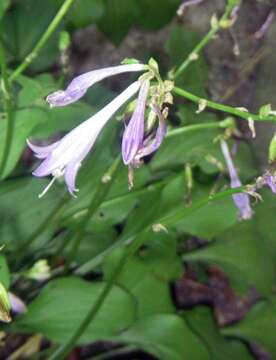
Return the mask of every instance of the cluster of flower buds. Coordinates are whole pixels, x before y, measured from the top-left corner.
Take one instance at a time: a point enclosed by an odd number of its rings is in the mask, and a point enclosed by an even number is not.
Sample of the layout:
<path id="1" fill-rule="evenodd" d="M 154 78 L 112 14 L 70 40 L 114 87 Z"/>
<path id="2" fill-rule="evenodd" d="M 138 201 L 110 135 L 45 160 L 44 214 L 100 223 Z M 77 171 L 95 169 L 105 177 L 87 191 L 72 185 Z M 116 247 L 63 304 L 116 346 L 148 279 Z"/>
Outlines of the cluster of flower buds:
<path id="1" fill-rule="evenodd" d="M 73 79 L 65 90 L 59 90 L 49 95 L 46 100 L 53 107 L 61 107 L 75 102 L 85 95 L 89 87 L 110 76 L 128 72 L 144 72 L 139 78 L 113 100 L 98 112 L 75 128 L 57 142 L 47 146 L 37 146 L 27 140 L 28 145 L 38 158 L 43 160 L 40 165 L 32 174 L 38 177 L 53 176 L 52 180 L 40 196 L 44 195 L 55 180 L 63 176 L 69 191 L 73 196 L 77 190 L 75 185 L 76 177 L 82 162 L 93 146 L 100 132 L 109 119 L 134 95 L 139 92 L 133 113 L 124 131 L 122 143 L 122 155 L 124 163 L 129 166 L 130 172 L 129 180 L 132 187 L 132 169 L 140 165 L 142 158 L 156 151 L 161 144 L 166 133 L 166 118 L 169 112 L 165 105 L 173 102 L 171 92 L 173 88 L 173 82 L 161 80 L 157 64 L 152 58 L 147 65 L 135 62 L 88 72 Z"/>

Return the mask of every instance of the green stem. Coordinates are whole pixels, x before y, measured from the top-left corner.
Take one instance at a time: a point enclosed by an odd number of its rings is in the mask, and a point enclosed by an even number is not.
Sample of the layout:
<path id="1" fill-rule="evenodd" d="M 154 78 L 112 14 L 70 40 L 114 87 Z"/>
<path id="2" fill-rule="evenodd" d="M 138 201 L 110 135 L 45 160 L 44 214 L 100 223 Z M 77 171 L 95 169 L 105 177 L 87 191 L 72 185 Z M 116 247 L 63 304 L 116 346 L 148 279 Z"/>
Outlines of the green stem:
<path id="1" fill-rule="evenodd" d="M 3 95 L 4 104 L 4 108 L 6 115 L 6 119 L 7 121 L 5 138 L 3 147 L 3 151 L 1 159 L 0 168 L 0 179 L 4 178 L 3 177 L 6 166 L 9 156 L 13 136 L 14 124 L 14 120 L 11 95 L 10 84 L 8 77 L 7 67 L 5 53 L 4 48 L 0 42 L 0 62 L 2 79 L 1 80 L 1 88 Z"/>
<path id="2" fill-rule="evenodd" d="M 203 100 L 205 103 L 206 107 L 233 115 L 246 120 L 263 121 L 276 121 L 276 116 L 274 115 L 270 115 L 261 117 L 260 115 L 251 113 L 238 108 L 233 107 L 228 105 L 225 105 L 201 98 L 185 90 L 178 87 L 174 87 L 173 91 L 175 94 L 185 98 L 197 104 L 200 104 Z"/>
<path id="3" fill-rule="evenodd" d="M 84 236 L 85 231 L 87 223 L 99 207 L 105 198 L 115 178 L 119 166 L 120 161 L 121 159 L 120 155 L 113 163 L 109 169 L 104 175 L 104 176 L 100 181 L 99 185 L 96 191 L 93 196 L 91 201 L 87 209 L 86 215 L 84 216 L 82 220 L 78 226 L 77 232 L 73 243 L 71 251 L 68 256 L 67 267 L 71 264 L 78 251 L 81 242 Z M 105 177 L 106 181 L 103 181 Z"/>
<path id="4" fill-rule="evenodd" d="M 33 61 L 38 55 L 40 51 L 45 44 L 54 32 L 68 11 L 72 4 L 75 0 L 65 0 L 63 4 L 60 8 L 56 15 L 51 22 L 46 30 L 33 49 L 20 65 L 17 67 L 11 75 L 9 79 L 11 82 L 15 80 Z"/>
<path id="5" fill-rule="evenodd" d="M 232 126 L 232 124 L 230 121 L 226 120 L 220 122 L 216 121 L 217 122 L 202 123 L 190 125 L 185 126 L 173 129 L 167 132 L 166 138 L 172 137 L 178 135 L 188 132 L 192 132 L 193 131 L 209 129 L 220 128 L 226 128 L 230 126 Z"/>
<path id="6" fill-rule="evenodd" d="M 107 297 L 123 267 L 126 263 L 129 257 L 133 255 L 143 244 L 148 239 L 143 236 L 135 236 L 138 234 L 134 234 L 131 238 L 126 240 L 123 244 L 128 244 L 126 251 L 122 255 L 113 273 L 108 280 L 97 300 L 93 305 L 85 318 L 70 339 L 63 345 L 58 348 L 48 360 L 60 360 L 64 359 L 77 342 L 96 315 Z M 176 223 L 184 217 L 189 215 L 210 202 L 227 197 L 236 193 L 243 192 L 244 186 L 239 188 L 231 189 L 207 197 L 194 203 L 190 208 L 179 210 L 168 216 L 156 220 L 164 225 L 168 226 Z M 149 226 L 143 231 L 147 231 L 151 228 Z"/>
<path id="7" fill-rule="evenodd" d="M 221 24 L 226 20 L 227 20 L 233 8 L 233 6 L 227 5 L 223 15 L 217 23 L 217 24 L 213 25 L 209 31 L 204 37 L 196 46 L 189 55 L 173 74 L 173 79 L 175 79 L 180 76 L 183 72 L 190 64 L 192 62 L 196 60 L 200 51 L 212 40 L 214 36 L 221 28 Z"/>

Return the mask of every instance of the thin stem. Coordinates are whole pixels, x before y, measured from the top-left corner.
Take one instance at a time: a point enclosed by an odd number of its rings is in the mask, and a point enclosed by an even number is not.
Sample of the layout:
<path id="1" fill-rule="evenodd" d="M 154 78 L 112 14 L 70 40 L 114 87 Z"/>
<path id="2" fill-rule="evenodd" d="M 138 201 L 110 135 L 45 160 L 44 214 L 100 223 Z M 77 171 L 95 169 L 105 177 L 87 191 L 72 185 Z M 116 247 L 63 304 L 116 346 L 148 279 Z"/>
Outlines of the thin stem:
<path id="1" fill-rule="evenodd" d="M 202 123 L 190 125 L 185 126 L 177 128 L 171 130 L 167 133 L 166 138 L 172 137 L 174 136 L 188 132 L 192 132 L 193 131 L 209 129 L 218 128 L 226 128 L 232 125 L 228 120 L 225 120 L 220 122 L 216 121 L 217 122 Z"/>
<path id="2" fill-rule="evenodd" d="M 38 55 L 40 51 L 45 44 L 54 32 L 68 11 L 72 4 L 75 0 L 65 0 L 63 4 L 60 8 L 56 15 L 51 22 L 48 27 L 30 53 L 26 57 L 23 62 L 19 65 L 11 75 L 9 79 L 11 82 L 15 80 L 33 61 Z"/>
<path id="3" fill-rule="evenodd" d="M 233 115 L 246 120 L 263 121 L 276 121 L 276 116 L 274 115 L 270 115 L 261 117 L 261 116 L 257 114 L 253 114 L 244 110 L 227 105 L 225 105 L 201 98 L 185 90 L 178 87 L 174 87 L 173 91 L 175 94 L 185 98 L 197 104 L 199 104 L 204 100 L 206 107 Z"/>
<path id="4" fill-rule="evenodd" d="M 14 118 L 13 114 L 11 94 L 10 83 L 8 77 L 6 59 L 5 52 L 3 47 L 0 42 L 0 62 L 2 79 L 1 80 L 1 88 L 3 95 L 4 104 L 4 108 L 6 115 L 6 131 L 4 143 L 3 147 L 3 151 L 0 166 L 0 177 L 2 180 L 6 165 L 8 160 L 13 137 L 14 123 Z"/>
<path id="5" fill-rule="evenodd" d="M 58 348 L 48 360 L 63 360 L 77 342 L 96 315 L 107 297 L 123 267 L 126 263 L 129 257 L 133 255 L 143 244 L 147 239 L 147 237 L 141 236 L 136 236 L 137 233 L 123 243 L 127 246 L 126 251 L 124 251 L 112 275 L 110 276 L 97 300 L 93 305 L 85 318 L 70 339 L 63 345 Z M 194 203 L 190 208 L 178 210 L 168 216 L 159 219 L 156 221 L 161 223 L 166 226 L 173 225 L 182 219 L 210 202 L 227 197 L 236 193 L 244 191 L 244 186 L 239 188 L 231 189 L 207 197 Z M 149 230 L 151 226 L 148 226 L 142 231 L 145 232 Z"/>
<path id="6" fill-rule="evenodd" d="M 183 72 L 190 64 L 192 62 L 196 60 L 200 51 L 212 40 L 214 36 L 221 28 L 221 24 L 226 20 L 227 20 L 233 8 L 233 6 L 227 5 L 225 10 L 222 16 L 218 22 L 212 26 L 210 30 L 196 46 L 184 61 L 173 74 L 173 79 L 175 79 L 179 77 Z"/>
<path id="7" fill-rule="evenodd" d="M 93 196 L 91 201 L 87 209 L 86 215 L 84 216 L 82 220 L 78 226 L 77 232 L 73 243 L 71 251 L 68 257 L 67 267 L 70 265 L 77 253 L 81 242 L 84 236 L 87 224 L 90 219 L 97 210 L 105 198 L 115 178 L 119 165 L 121 157 L 119 156 L 113 163 L 109 169 L 104 175 L 100 182 L 96 191 Z"/>

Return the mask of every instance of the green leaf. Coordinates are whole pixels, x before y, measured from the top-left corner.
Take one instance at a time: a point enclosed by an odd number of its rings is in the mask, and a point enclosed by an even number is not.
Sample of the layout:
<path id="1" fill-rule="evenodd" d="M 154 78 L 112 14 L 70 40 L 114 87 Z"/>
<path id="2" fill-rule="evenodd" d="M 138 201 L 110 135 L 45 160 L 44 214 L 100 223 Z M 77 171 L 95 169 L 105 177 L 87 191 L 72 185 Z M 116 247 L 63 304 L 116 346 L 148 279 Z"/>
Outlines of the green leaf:
<path id="1" fill-rule="evenodd" d="M 156 30 L 166 25 L 176 14 L 177 9 L 181 2 L 181 0 L 138 0 L 138 3 L 141 9 L 141 14 L 143 14 L 138 20 L 139 25 L 140 25 L 147 29 L 152 30 Z"/>
<path id="2" fill-rule="evenodd" d="M 4 14 L 10 3 L 10 0 L 1 0 L 0 5 L 0 19 L 2 18 Z"/>
<path id="3" fill-rule="evenodd" d="M 141 257 L 134 256 L 130 258 L 117 279 L 116 283 L 126 289 L 135 297 L 138 305 L 138 318 L 161 313 L 172 313 L 174 309 L 171 298 L 168 280 L 162 277 L 163 274 L 154 273 L 149 265 L 149 262 L 145 262 Z M 111 276 L 117 264 L 122 252 L 120 249 L 112 253 L 105 261 L 104 272 L 106 280 Z"/>
<path id="4" fill-rule="evenodd" d="M 58 9 L 58 4 L 53 1 L 46 1 L 39 2 L 36 0 L 25 0 L 17 2 L 13 6 L 3 19 L 3 23 L 1 29 L 1 35 L 13 61 L 21 62 L 28 55 L 44 32 L 55 15 Z M 57 31 L 48 41 L 40 53 L 39 57 L 32 62 L 31 69 L 40 70 L 51 65 L 55 60 L 58 53 L 58 42 Z"/>
<path id="5" fill-rule="evenodd" d="M 0 254 L 0 281 L 6 289 L 9 289 L 10 283 L 10 272 L 6 258 L 4 255 Z"/>
<path id="6" fill-rule="evenodd" d="M 102 16 L 104 12 L 104 4 L 103 0 L 78 0 L 74 2 L 72 7 L 69 13 L 69 21 L 70 21 L 77 27 L 85 27 L 90 25 L 94 23 L 99 20 Z"/>
<path id="7" fill-rule="evenodd" d="M 273 230 L 275 226 L 273 211 L 271 212 L 269 201 L 266 199 L 263 204 L 259 204 L 255 209 L 255 215 L 251 221 L 242 222 L 237 224 L 221 235 L 210 245 L 187 254 L 183 257 L 187 260 L 195 261 L 220 265 L 229 276 L 233 284 L 238 290 L 243 291 L 247 290 L 254 285 L 261 294 L 268 295 L 272 292 L 274 283 L 276 268 L 275 266 L 276 262 L 275 250 L 275 235 L 275 230 Z M 222 215 L 227 216 L 223 207 Z"/>
<path id="8" fill-rule="evenodd" d="M 255 305 L 247 315 L 242 321 L 232 326 L 226 328 L 222 330 L 222 334 L 232 337 L 234 336 L 246 341 L 254 342 L 262 346 L 272 354 L 272 358 L 276 358 L 275 328 L 276 330 L 276 319 L 275 315 L 276 311 L 276 300 L 273 296 L 268 302 L 261 302 Z"/>
<path id="9" fill-rule="evenodd" d="M 96 301 L 106 283 L 92 283 L 73 277 L 67 277 L 52 281 L 45 286 L 37 297 L 29 304 L 27 313 L 18 318 L 15 322 L 15 327 L 17 331 L 30 333 L 35 332 L 41 333 L 49 339 L 57 343 L 64 343 L 71 337 Z M 94 341 L 108 338 L 117 334 L 132 324 L 135 316 L 135 304 L 131 296 L 119 287 L 113 286 L 106 300 L 94 319 L 87 328 L 79 340 L 77 344 L 86 344 Z"/>
<path id="10" fill-rule="evenodd" d="M 272 108 L 271 109 L 271 104 L 265 104 L 267 105 L 263 105 L 259 110 L 259 114 L 261 118 L 264 118 L 268 116 L 271 112 Z"/>
<path id="11" fill-rule="evenodd" d="M 136 345 L 154 355 L 161 360 L 181 360 L 185 359 L 200 360 L 211 360 L 208 352 L 199 339 L 190 329 L 180 317 L 170 314 L 164 314 L 146 317 L 136 323 L 129 329 L 121 334 L 118 338 L 118 340 L 126 343 Z"/>
<path id="12" fill-rule="evenodd" d="M 0 237 L 9 250 L 14 250 L 16 247 L 21 246 L 27 241 L 46 219 L 61 200 L 61 196 L 65 193 L 61 190 L 64 185 L 53 187 L 42 200 L 38 198 L 38 194 L 45 188 L 48 183 L 48 179 L 38 179 L 34 178 L 25 178 L 8 180 L 3 183 L 0 188 L 0 213 L 1 217 L 0 228 Z M 37 238 L 37 242 L 40 244 L 49 239 L 53 232 L 53 224 L 48 224 L 44 230 Z M 25 254 L 28 252 L 28 248 L 24 250 Z M 35 255 L 32 250 L 32 255 Z"/>
<path id="13" fill-rule="evenodd" d="M 118 45 L 127 33 L 129 29 L 133 24 L 137 18 L 139 14 L 139 8 L 137 4 L 136 0 L 105 0 L 105 12 L 99 24 L 99 27 L 103 33 L 111 39 L 114 43 Z"/>
<path id="14" fill-rule="evenodd" d="M 14 126 L 13 137 L 10 151 L 7 164 L 4 172 L 3 177 L 7 177 L 15 167 L 21 155 L 23 150 L 26 146 L 26 139 L 34 130 L 38 125 L 42 123 L 47 121 L 47 113 L 42 110 L 38 109 L 27 109 L 23 110 L 19 110 L 14 113 Z M 3 150 L 6 136 L 7 123 L 6 119 L 0 122 L 0 154 L 3 154 Z"/>
<path id="15" fill-rule="evenodd" d="M 210 353 L 212 360 L 234 360 L 232 359 L 241 360 L 253 360 L 249 353 L 245 345 L 241 342 L 234 340 L 228 339 L 230 340 L 225 339 L 220 333 L 214 322 L 211 312 L 211 310 L 206 307 L 201 307 L 196 307 L 192 310 L 184 312 L 184 317 L 188 323 L 190 329 L 195 333 L 199 335 L 201 339 L 203 339 Z"/>
<path id="16" fill-rule="evenodd" d="M 186 216 L 176 224 L 177 229 L 182 231 L 207 240 L 210 240 L 217 236 L 227 229 L 237 223 L 237 210 L 235 206 L 231 197 L 212 202 L 197 210 L 190 215 Z M 194 203 L 198 199 L 207 197 L 211 189 L 203 186 L 202 185 L 200 189 L 198 186 L 197 190 L 193 190 L 192 197 Z M 178 207 L 184 207 L 183 204 Z"/>

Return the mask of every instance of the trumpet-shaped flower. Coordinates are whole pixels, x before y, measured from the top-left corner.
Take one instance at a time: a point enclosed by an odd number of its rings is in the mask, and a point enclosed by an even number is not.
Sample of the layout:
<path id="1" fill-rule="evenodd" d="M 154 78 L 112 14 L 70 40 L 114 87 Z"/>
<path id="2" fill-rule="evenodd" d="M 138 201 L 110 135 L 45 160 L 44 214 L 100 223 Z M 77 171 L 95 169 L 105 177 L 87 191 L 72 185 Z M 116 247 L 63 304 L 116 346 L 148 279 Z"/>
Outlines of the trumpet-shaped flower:
<path id="1" fill-rule="evenodd" d="M 250 204 L 249 195 L 244 193 L 239 193 L 232 196 L 235 204 L 239 211 L 239 218 L 244 220 L 249 219 L 252 217 L 253 213 Z M 233 163 L 228 147 L 225 141 L 221 140 L 221 148 L 226 162 L 230 177 L 231 183 L 231 188 L 236 188 L 241 186 L 241 182 L 239 178 L 236 170 Z"/>
<path id="2" fill-rule="evenodd" d="M 56 178 L 63 176 L 69 191 L 73 195 L 77 190 L 75 186 L 75 181 L 77 174 L 83 160 L 91 149 L 95 141 L 101 130 L 107 122 L 120 107 L 138 91 L 141 85 L 139 81 L 136 81 L 101 110 L 90 118 L 82 123 L 66 135 L 60 140 L 48 146 L 37 146 L 28 141 L 28 145 L 38 158 L 43 160 L 39 167 L 32 174 L 38 177 L 43 177 L 52 174 L 53 179 L 40 196 L 44 195 Z"/>
<path id="3" fill-rule="evenodd" d="M 136 63 L 138 64 L 129 64 L 110 67 L 105 68 L 88 72 L 78 76 L 73 79 L 70 83 L 65 90 L 59 90 L 47 96 L 46 100 L 50 105 L 52 107 L 59 107 L 64 106 L 77 101 L 86 93 L 87 89 L 96 83 L 108 77 L 122 73 L 127 72 L 135 72 L 144 71 L 147 69 L 147 65 Z"/>

